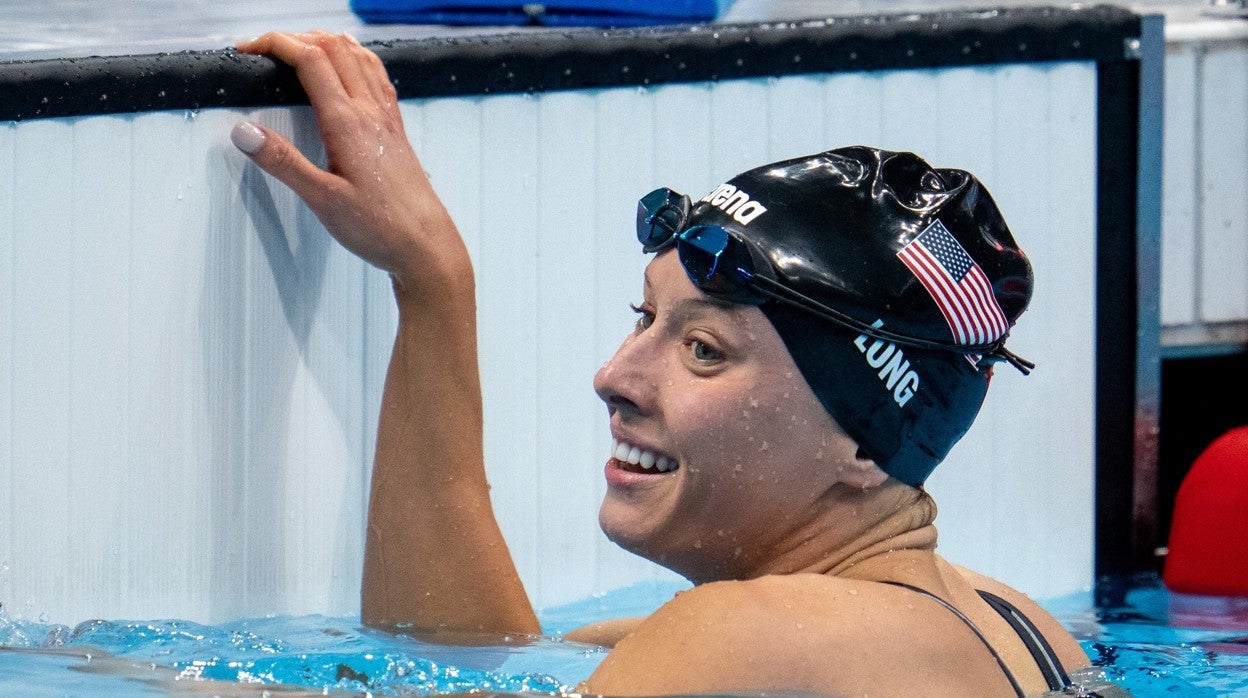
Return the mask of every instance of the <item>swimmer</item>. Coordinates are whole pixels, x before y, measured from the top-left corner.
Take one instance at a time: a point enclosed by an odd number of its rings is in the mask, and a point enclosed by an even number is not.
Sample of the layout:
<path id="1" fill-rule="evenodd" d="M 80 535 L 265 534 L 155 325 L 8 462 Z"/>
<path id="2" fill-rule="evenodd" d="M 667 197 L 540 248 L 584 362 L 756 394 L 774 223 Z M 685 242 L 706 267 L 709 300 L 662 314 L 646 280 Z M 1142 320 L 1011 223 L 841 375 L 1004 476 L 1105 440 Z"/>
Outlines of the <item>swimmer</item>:
<path id="1" fill-rule="evenodd" d="M 647 617 L 602 623 L 569 633 L 567 638 L 613 648 L 579 691 L 617 695 L 795 692 L 841 695 L 1035 695 L 1062 688 L 1068 672 L 1088 665 L 1088 657 L 1059 623 L 1019 591 L 942 559 L 936 552 L 935 505 L 921 484 L 975 419 L 994 369 L 1030 367 L 1004 347 L 1004 339 L 1030 300 L 1032 273 L 986 190 L 968 172 L 933 168 L 915 155 L 855 147 L 775 163 L 740 174 L 703 197 L 659 189 L 640 198 L 637 225 L 640 248 L 653 256 L 643 277 L 635 327 L 592 381 L 609 414 L 615 448 L 606 464 L 600 524 L 609 539 L 688 578 L 695 585 Z M 369 510 L 361 615 L 368 626 L 450 632 L 539 633 L 540 629 L 492 512 L 483 459 L 473 271 L 465 246 L 404 134 L 394 90 L 378 58 L 347 35 L 271 33 L 238 46 L 244 52 L 270 55 L 293 66 L 312 103 L 329 162 L 322 170 L 281 135 L 254 123 L 237 124 L 232 139 L 260 167 L 295 190 L 344 247 L 391 275 L 400 322 L 384 388 Z M 942 273 L 964 278 L 956 287 L 942 286 Z"/>

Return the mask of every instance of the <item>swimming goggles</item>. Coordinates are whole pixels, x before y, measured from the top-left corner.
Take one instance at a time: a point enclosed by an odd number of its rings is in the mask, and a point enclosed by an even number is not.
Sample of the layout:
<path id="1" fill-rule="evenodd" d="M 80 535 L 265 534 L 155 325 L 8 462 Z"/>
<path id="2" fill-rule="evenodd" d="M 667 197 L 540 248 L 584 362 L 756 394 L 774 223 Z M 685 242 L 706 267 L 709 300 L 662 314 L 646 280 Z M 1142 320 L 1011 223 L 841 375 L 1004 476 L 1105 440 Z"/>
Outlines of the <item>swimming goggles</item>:
<path id="1" fill-rule="evenodd" d="M 707 295 L 734 303 L 758 305 L 767 300 L 779 302 L 854 331 L 905 347 L 952 352 L 970 357 L 977 363 L 982 359 L 1006 361 L 1026 375 L 1035 364 L 1004 348 L 1005 335 L 992 343 L 966 344 L 915 337 L 898 333 L 867 323 L 819 302 L 779 281 L 769 261 L 752 243 L 733 230 L 717 225 L 697 225 L 684 227 L 694 206 L 689 196 L 661 187 L 639 199 L 637 211 L 637 236 L 645 253 L 658 252 L 674 245 L 680 261 L 690 281 Z"/>

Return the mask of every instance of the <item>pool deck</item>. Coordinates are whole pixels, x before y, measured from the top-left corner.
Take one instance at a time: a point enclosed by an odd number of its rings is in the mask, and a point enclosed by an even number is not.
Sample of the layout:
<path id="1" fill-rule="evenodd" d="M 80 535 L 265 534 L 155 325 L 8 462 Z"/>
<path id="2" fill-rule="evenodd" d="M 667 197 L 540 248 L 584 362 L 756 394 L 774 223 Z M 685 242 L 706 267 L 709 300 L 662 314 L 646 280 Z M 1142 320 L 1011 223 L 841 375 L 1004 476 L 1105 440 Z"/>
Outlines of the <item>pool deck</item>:
<path id="1" fill-rule="evenodd" d="M 430 25 L 366 25 L 350 11 L 347 0 L 305 0 L 296 4 L 274 0 L 186 0 L 136 0 L 120 3 L 85 0 L 51 0 L 37 3 L 5 3 L 0 6 L 0 60 L 17 60 L 156 53 L 173 51 L 217 49 L 270 30 L 300 31 L 314 29 L 351 32 L 363 41 L 405 39 L 515 31 L 515 27 L 454 27 Z M 954 9 L 1064 5 L 1030 0 L 909 0 L 885 5 L 864 0 L 720 0 L 722 22 L 804 19 L 811 17 Z M 1140 12 L 1163 12 L 1180 33 L 1213 23 L 1223 31 L 1248 31 L 1248 23 L 1225 23 L 1225 18 L 1245 15 L 1239 5 L 1185 0 L 1138 0 L 1122 4 Z"/>

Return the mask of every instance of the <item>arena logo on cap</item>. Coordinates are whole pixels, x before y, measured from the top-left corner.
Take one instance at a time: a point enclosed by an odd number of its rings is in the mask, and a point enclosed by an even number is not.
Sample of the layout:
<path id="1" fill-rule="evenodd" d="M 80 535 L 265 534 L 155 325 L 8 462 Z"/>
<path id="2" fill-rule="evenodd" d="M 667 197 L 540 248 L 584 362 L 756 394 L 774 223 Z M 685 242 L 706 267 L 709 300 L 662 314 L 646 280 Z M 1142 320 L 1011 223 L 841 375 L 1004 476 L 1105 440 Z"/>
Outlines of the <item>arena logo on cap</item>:
<path id="1" fill-rule="evenodd" d="M 708 202 L 731 216 L 733 220 L 743 225 L 747 225 L 767 211 L 766 207 L 751 198 L 745 191 L 741 190 L 730 184 L 725 183 L 719 186 L 700 200 L 702 202 Z"/>
<path id="2" fill-rule="evenodd" d="M 888 390 L 892 391 L 892 396 L 898 407 L 903 407 L 917 392 L 920 382 L 918 373 L 910 368 L 910 362 L 906 359 L 902 350 L 896 344 L 877 338 L 868 347 L 867 343 L 868 335 L 864 333 L 858 336 L 853 342 L 871 367 L 879 370 L 878 376 Z M 873 329 L 884 325 L 883 320 L 877 320 L 872 325 Z"/>

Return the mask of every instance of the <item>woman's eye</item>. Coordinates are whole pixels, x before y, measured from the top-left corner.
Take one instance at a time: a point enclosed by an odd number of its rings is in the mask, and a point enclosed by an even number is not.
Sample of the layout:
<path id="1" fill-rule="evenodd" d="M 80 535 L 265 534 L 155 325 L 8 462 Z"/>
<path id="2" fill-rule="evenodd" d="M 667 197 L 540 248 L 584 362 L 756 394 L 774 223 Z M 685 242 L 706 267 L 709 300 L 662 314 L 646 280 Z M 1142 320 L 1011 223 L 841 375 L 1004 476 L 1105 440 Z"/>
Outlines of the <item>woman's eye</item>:
<path id="1" fill-rule="evenodd" d="M 717 361 L 723 358 L 722 353 L 704 342 L 697 340 L 692 340 L 690 344 L 690 349 L 695 360 L 702 362 L 710 362 Z"/>
<path id="2" fill-rule="evenodd" d="M 643 330 L 648 328 L 653 324 L 654 318 L 653 313 L 643 308 L 630 304 L 630 308 L 639 315 L 635 324 L 636 330 Z"/>

